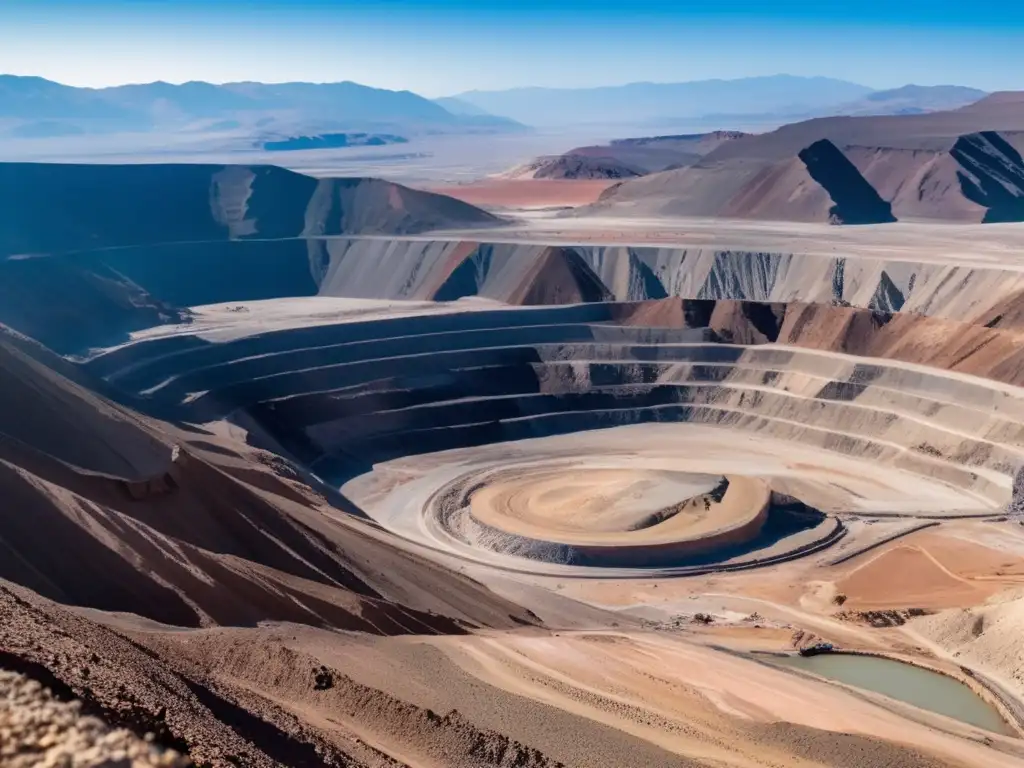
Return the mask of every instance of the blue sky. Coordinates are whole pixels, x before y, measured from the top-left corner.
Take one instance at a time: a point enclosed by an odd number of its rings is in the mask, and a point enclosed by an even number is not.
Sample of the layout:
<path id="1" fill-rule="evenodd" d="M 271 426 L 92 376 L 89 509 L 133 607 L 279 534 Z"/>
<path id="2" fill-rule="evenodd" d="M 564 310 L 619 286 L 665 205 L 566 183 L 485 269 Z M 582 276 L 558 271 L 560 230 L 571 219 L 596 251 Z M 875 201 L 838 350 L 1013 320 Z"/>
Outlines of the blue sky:
<path id="1" fill-rule="evenodd" d="M 989 89 L 1024 89 L 1024 2 L 965 2 L 876 0 L 799 2 L 792 0 L 689 2 L 582 0 L 365 0 L 361 2 L 307 0 L 0 0 L 0 73 L 33 74 L 75 85 L 100 86 L 129 82 L 205 80 L 324 81 L 349 80 L 437 97 L 466 90 L 527 86 L 578 87 L 641 81 L 676 81 L 783 73 L 839 77 L 880 88 L 902 85 L 955 83 Z"/>

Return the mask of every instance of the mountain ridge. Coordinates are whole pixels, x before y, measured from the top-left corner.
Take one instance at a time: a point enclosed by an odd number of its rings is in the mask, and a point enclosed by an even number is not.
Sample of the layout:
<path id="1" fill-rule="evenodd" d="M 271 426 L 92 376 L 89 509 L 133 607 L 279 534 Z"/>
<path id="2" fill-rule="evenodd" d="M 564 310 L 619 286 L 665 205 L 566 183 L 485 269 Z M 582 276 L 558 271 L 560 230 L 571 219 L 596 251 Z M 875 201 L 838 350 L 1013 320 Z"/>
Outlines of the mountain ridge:
<path id="1" fill-rule="evenodd" d="M 186 129 L 205 120 L 232 121 L 251 130 L 319 132 L 400 127 L 406 130 L 522 130 L 516 122 L 491 115 L 454 114 L 438 103 L 407 90 L 388 90 L 346 81 L 330 83 L 263 83 L 243 81 L 220 84 L 197 81 L 174 84 L 163 81 L 98 88 L 79 88 L 38 77 L 0 74 L 0 121 L 7 120 L 24 135 L 33 136 L 31 126 L 41 122 L 49 133 L 64 131 L 119 132 Z"/>

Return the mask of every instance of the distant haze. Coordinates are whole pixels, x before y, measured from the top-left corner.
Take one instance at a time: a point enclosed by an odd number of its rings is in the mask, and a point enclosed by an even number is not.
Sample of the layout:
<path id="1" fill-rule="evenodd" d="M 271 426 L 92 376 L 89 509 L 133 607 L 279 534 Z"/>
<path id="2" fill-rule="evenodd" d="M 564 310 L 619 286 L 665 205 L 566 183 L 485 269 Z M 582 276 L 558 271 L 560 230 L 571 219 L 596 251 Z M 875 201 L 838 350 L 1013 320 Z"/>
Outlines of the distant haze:
<path id="1" fill-rule="evenodd" d="M 726 3 L 688 3 L 653 0 L 639 4 L 608 0 L 494 0 L 484 3 L 467 0 L 381 0 L 365 3 L 313 0 L 4 0 L 0 5 L 0 72 L 37 75 L 68 84 L 97 87 L 135 82 L 346 81 L 440 97 L 471 90 L 495 90 L 531 86 L 576 88 L 642 82 L 681 82 L 716 78 L 733 79 L 777 73 L 830 77 L 884 90 L 912 83 L 925 85 L 962 84 L 990 91 L 1024 87 L 1024 4 L 1003 2 L 995 13 L 988 6 L 943 0 L 929 3 L 868 0 L 852 3 L 736 0 Z"/>
<path id="2" fill-rule="evenodd" d="M 473 91 L 457 95 L 460 101 L 468 102 L 493 114 L 499 114 L 533 125 L 566 125 L 584 122 L 611 122 L 617 119 L 627 119 L 636 124 L 655 124 L 676 118 L 681 122 L 698 117 L 747 115 L 767 113 L 803 114 L 867 97 L 873 89 L 855 83 L 821 77 L 807 78 L 780 75 L 727 81 L 711 80 L 683 83 L 644 83 L 588 89 L 556 89 L 530 88 L 501 91 Z"/>
<path id="3" fill-rule="evenodd" d="M 588 89 L 514 89 L 503 91 L 477 91 L 431 100 L 411 92 L 373 88 L 353 82 L 264 84 L 250 81 L 218 85 L 197 81 L 177 85 L 161 82 L 96 89 L 73 87 L 40 78 L 0 75 L 0 138 L 61 139 L 87 134 L 161 131 L 214 134 L 239 141 L 239 148 L 281 139 L 348 131 L 384 130 L 407 133 L 524 131 L 524 126 L 561 127 L 605 125 L 656 133 L 662 128 L 705 122 L 716 128 L 741 128 L 756 124 L 767 127 L 798 119 L 835 114 L 909 114 L 953 108 L 979 100 L 986 92 L 961 86 L 907 86 L 889 91 L 874 91 L 864 85 L 822 77 L 775 76 L 729 80 L 720 79 L 680 83 L 644 83 Z"/>

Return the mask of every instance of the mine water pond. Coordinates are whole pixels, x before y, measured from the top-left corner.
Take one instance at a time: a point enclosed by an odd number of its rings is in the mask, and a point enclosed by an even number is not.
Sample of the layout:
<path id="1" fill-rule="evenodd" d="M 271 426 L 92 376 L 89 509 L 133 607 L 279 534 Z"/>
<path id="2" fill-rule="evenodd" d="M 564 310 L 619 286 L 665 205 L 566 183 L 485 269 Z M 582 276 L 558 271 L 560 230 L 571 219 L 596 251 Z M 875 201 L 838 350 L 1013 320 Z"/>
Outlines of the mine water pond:
<path id="1" fill-rule="evenodd" d="M 1014 735 L 1014 730 L 1008 725 L 995 708 L 982 699 L 966 685 L 950 677 L 908 664 L 883 658 L 842 654 L 823 654 L 809 657 L 791 656 L 772 658 L 772 663 L 809 672 L 856 687 L 872 691 L 911 704 L 921 709 L 944 715 L 987 730 L 1007 735 Z"/>

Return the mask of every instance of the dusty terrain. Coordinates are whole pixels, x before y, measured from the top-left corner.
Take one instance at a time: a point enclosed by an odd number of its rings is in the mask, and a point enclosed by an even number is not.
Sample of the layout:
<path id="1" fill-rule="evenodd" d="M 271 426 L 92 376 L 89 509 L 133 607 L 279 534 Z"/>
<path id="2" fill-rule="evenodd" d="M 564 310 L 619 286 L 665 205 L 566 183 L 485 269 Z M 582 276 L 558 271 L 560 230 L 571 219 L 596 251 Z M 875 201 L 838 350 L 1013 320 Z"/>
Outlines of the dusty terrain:
<path id="1" fill-rule="evenodd" d="M 526 216 L 498 231 L 484 212 L 467 208 L 486 228 L 450 233 L 331 235 L 316 222 L 385 221 L 397 210 L 359 197 L 332 197 L 330 215 L 303 198 L 300 229 L 261 230 L 254 195 L 226 208 L 214 178 L 194 171 L 180 192 L 190 221 L 136 219 L 129 228 L 47 228 L 44 215 L 10 222 L 8 254 L 0 261 L 0 395 L 19 406 L 0 413 L 0 668 L 36 681 L 89 717 L 207 765 L 384 766 L 1013 766 L 1024 764 L 1024 660 L 1019 642 L 1024 602 L 1024 532 L 1019 515 L 1024 457 L 1024 395 L 1020 375 L 1021 235 L 1012 227 L 893 225 L 855 229 L 682 221 L 625 224 Z M 788 654 L 818 641 L 911 662 L 959 679 L 1003 720 L 1003 731 L 988 730 L 860 688 L 777 666 L 753 651 Z M 165 241 L 221 210 L 226 223 L 202 242 Z M 453 210 L 451 201 L 429 197 L 431 216 Z"/>
<path id="2" fill-rule="evenodd" d="M 523 210 L 582 206 L 595 202 L 615 181 L 605 179 L 512 179 L 492 178 L 455 185 L 432 187 L 432 191 L 453 197 L 473 205 L 495 210 Z"/>

